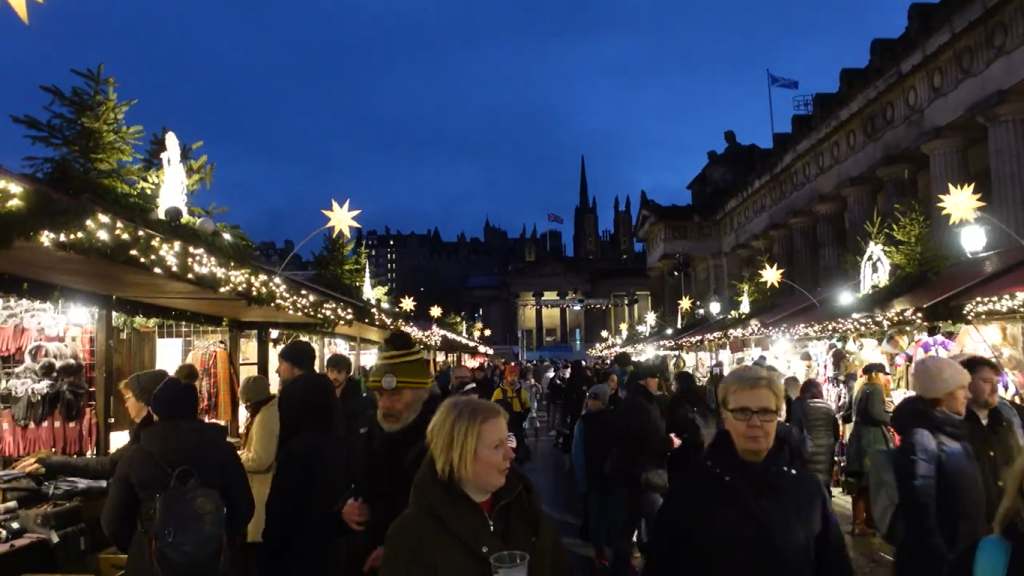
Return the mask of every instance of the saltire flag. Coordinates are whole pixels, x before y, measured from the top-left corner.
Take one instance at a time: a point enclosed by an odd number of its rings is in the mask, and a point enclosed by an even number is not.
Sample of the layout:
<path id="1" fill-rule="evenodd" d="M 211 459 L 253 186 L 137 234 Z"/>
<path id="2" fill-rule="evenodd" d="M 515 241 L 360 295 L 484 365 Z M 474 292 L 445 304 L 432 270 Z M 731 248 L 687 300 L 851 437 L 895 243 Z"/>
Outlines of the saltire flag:
<path id="1" fill-rule="evenodd" d="M 553 213 L 547 213 L 547 221 L 555 223 L 560 225 L 565 223 L 564 222 L 563 218 Z"/>
<path id="2" fill-rule="evenodd" d="M 799 90 L 799 81 L 792 79 L 777 76 L 769 72 L 769 82 L 771 87 L 789 90 Z"/>

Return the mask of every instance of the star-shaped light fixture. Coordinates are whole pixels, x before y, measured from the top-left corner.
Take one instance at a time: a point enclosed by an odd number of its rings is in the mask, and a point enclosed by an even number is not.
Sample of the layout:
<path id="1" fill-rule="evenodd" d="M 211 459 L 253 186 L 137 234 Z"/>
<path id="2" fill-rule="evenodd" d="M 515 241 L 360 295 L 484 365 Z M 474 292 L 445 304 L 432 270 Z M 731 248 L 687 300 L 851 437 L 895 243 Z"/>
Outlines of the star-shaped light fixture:
<path id="1" fill-rule="evenodd" d="M 474 329 L 472 333 L 474 339 L 479 339 L 481 335 L 481 331 L 477 329 Z"/>
<path id="2" fill-rule="evenodd" d="M 678 308 L 684 312 L 687 312 L 691 310 L 693 305 L 693 300 L 688 296 L 683 296 L 683 298 L 678 301 Z"/>
<path id="3" fill-rule="evenodd" d="M 768 287 L 779 287 L 784 269 L 778 269 L 777 264 L 773 264 L 770 266 L 766 263 L 765 266 L 760 272 L 760 281 L 764 283 Z"/>
<path id="4" fill-rule="evenodd" d="M 481 331 L 483 330 L 483 326 L 482 322 L 476 322 L 474 325 L 474 330 L 477 331 Z"/>
<path id="5" fill-rule="evenodd" d="M 330 218 L 326 227 L 333 228 L 333 237 L 337 237 L 340 233 L 347 237 L 351 237 L 350 228 L 354 227 L 357 228 L 362 227 L 354 219 L 355 216 L 361 213 L 361 210 L 349 210 L 350 201 L 347 199 L 343 206 L 339 206 L 336 200 L 332 200 L 332 210 L 322 210 L 323 214 Z"/>
<path id="6" fill-rule="evenodd" d="M 415 310 L 416 304 L 412 296 L 401 297 L 399 308 L 405 312 L 411 312 Z"/>
<path id="7" fill-rule="evenodd" d="M 987 204 L 980 201 L 981 194 L 974 194 L 974 183 L 959 186 L 955 186 L 948 183 L 949 195 L 939 195 L 940 200 L 939 207 L 944 208 L 941 214 L 950 216 L 950 225 L 954 225 L 960 222 L 975 222 L 978 210 Z"/>
<path id="8" fill-rule="evenodd" d="M 629 326 L 628 322 L 621 322 L 619 326 L 620 332 L 625 333 L 629 330 Z"/>
<path id="9" fill-rule="evenodd" d="M 492 333 L 492 330 L 488 328 L 485 328 L 483 331 L 483 335 L 486 337 L 490 337 Z"/>
<path id="10" fill-rule="evenodd" d="M 656 314 L 652 311 L 648 311 L 645 316 L 645 322 L 647 326 L 654 326 L 657 321 Z"/>
<path id="11" fill-rule="evenodd" d="M 609 331 L 607 330 L 603 330 L 600 332 L 600 336 L 605 339 L 608 339 L 610 335 Z"/>
<path id="12" fill-rule="evenodd" d="M 429 315 L 434 319 L 440 318 L 442 316 L 443 312 L 440 306 L 434 304 L 429 310 Z"/>
<path id="13" fill-rule="evenodd" d="M 29 24 L 29 17 L 28 13 L 27 0 L 7 0 L 8 3 L 23 22 L 25 25 Z M 35 0 L 38 4 L 43 4 L 43 0 Z"/>

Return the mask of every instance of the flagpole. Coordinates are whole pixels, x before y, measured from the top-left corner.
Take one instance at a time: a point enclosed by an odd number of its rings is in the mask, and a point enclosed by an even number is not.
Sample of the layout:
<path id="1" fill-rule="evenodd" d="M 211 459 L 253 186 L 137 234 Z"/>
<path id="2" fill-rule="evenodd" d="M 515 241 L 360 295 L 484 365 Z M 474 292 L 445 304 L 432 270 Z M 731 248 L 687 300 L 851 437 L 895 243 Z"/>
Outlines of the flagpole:
<path id="1" fill-rule="evenodd" d="M 772 140 L 771 144 L 774 145 L 774 116 L 773 112 L 772 91 L 770 69 L 766 69 L 766 75 L 768 87 L 768 95 L 769 109 Z"/>

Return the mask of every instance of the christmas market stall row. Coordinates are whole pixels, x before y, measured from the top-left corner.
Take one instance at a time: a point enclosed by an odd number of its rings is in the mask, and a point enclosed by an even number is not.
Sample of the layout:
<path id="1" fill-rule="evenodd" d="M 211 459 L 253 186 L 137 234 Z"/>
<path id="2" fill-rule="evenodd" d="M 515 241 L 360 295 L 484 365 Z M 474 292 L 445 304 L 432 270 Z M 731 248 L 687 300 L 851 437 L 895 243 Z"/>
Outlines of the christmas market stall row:
<path id="1" fill-rule="evenodd" d="M 235 437 L 245 417 L 237 395 L 240 380 L 251 374 L 265 375 L 276 386 L 277 348 L 298 337 L 315 343 L 321 368 L 328 353 L 349 353 L 356 367 L 373 365 L 376 347 L 393 327 L 408 329 L 427 347 L 449 353 L 464 350 L 483 355 L 492 351 L 480 343 L 440 329 L 419 330 L 384 313 L 386 303 L 349 298 L 266 268 L 254 260 L 252 247 L 239 230 L 185 215 L 178 205 L 145 212 L 126 210 L 95 195 L 67 193 L 49 188 L 28 177 L 0 171 L 0 376 L 0 417 L 2 421 L 0 488 L 7 523 L 0 531 L 9 542 L 0 548 L 0 574 L 55 571 L 96 561 L 95 554 L 107 546 L 97 524 L 106 482 L 31 476 L 8 469 L 14 461 L 30 455 L 55 454 L 85 458 L 108 454 L 127 442 L 131 422 L 117 386 L 133 373 L 158 367 L 173 373 L 183 362 L 197 366 L 202 419 L 223 423 Z M 67 507 L 58 525 L 50 520 Z"/>
<path id="2" fill-rule="evenodd" d="M 1008 399 L 1022 401 L 1018 391 L 1024 384 L 1024 345 L 1020 318 L 1024 311 L 1024 243 L 1019 239 L 985 232 L 974 220 L 950 216 L 965 256 L 946 256 L 930 246 L 931 226 L 922 226 L 921 242 L 911 243 L 886 242 L 878 223 L 853 264 L 850 276 L 809 292 L 787 280 L 783 269 L 766 254 L 754 276 L 735 285 L 735 310 L 725 311 L 721 305 L 705 307 L 687 294 L 679 301 L 676 330 L 651 334 L 657 319 L 647 318 L 631 332 L 608 338 L 590 354 L 612 357 L 623 351 L 637 359 L 667 357 L 669 367 L 691 370 L 699 379 L 759 360 L 803 381 L 811 377 L 835 386 L 838 375 L 855 374 L 868 363 L 883 363 L 891 374 L 894 401 L 908 395 L 910 366 L 915 359 L 933 355 L 952 357 L 978 354 L 996 361 L 1004 369 L 1000 392 Z M 980 218 L 978 197 L 971 186 L 951 188 L 950 197 L 964 196 L 976 203 L 968 209 Z M 994 236 L 996 248 L 988 251 L 988 235 Z"/>

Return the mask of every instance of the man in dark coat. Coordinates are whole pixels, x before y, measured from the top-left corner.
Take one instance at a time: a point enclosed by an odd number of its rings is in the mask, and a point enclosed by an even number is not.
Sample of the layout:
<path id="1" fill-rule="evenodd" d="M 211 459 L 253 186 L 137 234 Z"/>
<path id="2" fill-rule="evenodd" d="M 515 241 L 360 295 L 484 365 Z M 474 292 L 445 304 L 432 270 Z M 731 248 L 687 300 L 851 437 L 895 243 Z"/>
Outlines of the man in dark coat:
<path id="1" fill-rule="evenodd" d="M 414 479 L 427 453 L 425 441 L 427 427 L 440 402 L 440 396 L 432 392 L 433 377 L 423 351 L 415 345 L 409 333 L 395 332 L 389 336 L 380 348 L 377 361 L 370 375 L 367 387 L 377 399 L 377 413 L 368 415 L 352 448 L 353 489 L 342 510 L 342 517 L 353 532 L 349 541 L 349 568 L 355 573 L 378 567 L 383 553 L 384 538 L 391 525 L 407 507 Z"/>
<path id="2" fill-rule="evenodd" d="M 141 576 L 161 573 L 154 564 L 151 543 L 156 498 L 170 487 L 173 473 L 183 467 L 189 467 L 203 487 L 218 491 L 226 509 L 226 541 L 231 543 L 244 536 L 254 512 L 254 502 L 245 470 L 234 448 L 227 441 L 227 427 L 203 422 L 197 418 L 199 399 L 196 387 L 171 378 L 164 381 L 153 395 L 150 406 L 155 422 L 142 437 L 139 445 L 131 447 L 118 464 L 117 471 L 108 486 L 108 494 L 101 521 L 105 534 L 118 549 L 128 553 L 126 574 Z M 230 547 L 225 552 L 230 566 Z"/>
<path id="3" fill-rule="evenodd" d="M 338 402 L 335 419 L 335 426 L 341 436 L 348 440 L 355 438 L 358 434 L 363 411 L 365 405 L 360 384 L 352 376 L 352 361 L 346 356 L 342 354 L 334 354 L 326 359 L 326 372 L 332 383 Z"/>

